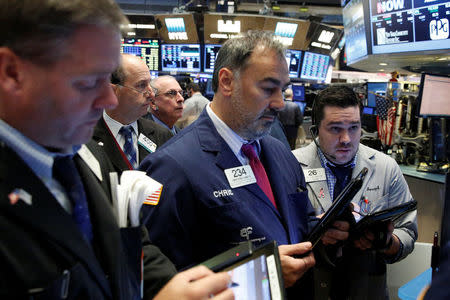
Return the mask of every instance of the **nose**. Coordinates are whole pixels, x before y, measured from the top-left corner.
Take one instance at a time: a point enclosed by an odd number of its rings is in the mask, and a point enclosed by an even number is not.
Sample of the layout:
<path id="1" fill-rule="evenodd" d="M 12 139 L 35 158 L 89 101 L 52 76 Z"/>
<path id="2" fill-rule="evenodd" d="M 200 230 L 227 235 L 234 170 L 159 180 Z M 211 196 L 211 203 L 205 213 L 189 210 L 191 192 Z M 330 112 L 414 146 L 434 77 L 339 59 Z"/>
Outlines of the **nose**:
<path id="1" fill-rule="evenodd" d="M 104 84 L 99 94 L 95 100 L 94 105 L 95 108 L 104 109 L 114 109 L 118 104 L 118 100 L 113 90 L 111 85 L 109 83 L 105 84 Z"/>
<path id="2" fill-rule="evenodd" d="M 340 143 L 342 144 L 346 144 L 350 143 L 351 140 L 350 135 L 348 131 L 349 130 L 343 130 L 340 136 Z"/>
<path id="3" fill-rule="evenodd" d="M 182 102 L 183 103 L 184 102 L 184 98 L 181 93 L 177 92 L 177 96 L 176 101 L 178 102 Z"/>
<path id="4" fill-rule="evenodd" d="M 283 92 L 280 90 L 279 92 L 274 94 L 274 95 L 270 101 L 269 107 L 274 110 L 279 111 L 283 110 L 285 106 L 284 98 L 283 96 Z"/>

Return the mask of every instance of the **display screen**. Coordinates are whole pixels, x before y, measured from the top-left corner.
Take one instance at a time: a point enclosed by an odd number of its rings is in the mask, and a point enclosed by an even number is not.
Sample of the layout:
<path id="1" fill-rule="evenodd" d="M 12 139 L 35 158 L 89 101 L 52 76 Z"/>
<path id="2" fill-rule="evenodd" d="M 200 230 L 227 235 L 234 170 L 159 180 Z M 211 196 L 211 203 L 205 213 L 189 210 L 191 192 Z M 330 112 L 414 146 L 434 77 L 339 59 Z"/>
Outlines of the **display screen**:
<path id="1" fill-rule="evenodd" d="M 448 95 L 450 90 L 450 77 L 446 76 L 441 76 L 429 74 L 422 74 L 421 84 L 419 96 L 420 105 L 419 110 L 419 114 L 422 116 L 450 117 L 450 99 Z"/>
<path id="2" fill-rule="evenodd" d="M 271 294 L 270 290 L 269 279 L 266 261 L 266 256 L 264 255 L 245 263 L 228 271 L 228 272 L 231 277 L 231 287 L 234 293 L 235 299 L 258 300 L 261 299 L 271 299 Z"/>
<path id="3" fill-rule="evenodd" d="M 375 94 L 382 96 L 386 96 L 387 89 L 388 87 L 388 83 L 386 82 L 371 82 L 367 83 L 367 105 L 365 106 L 372 107 L 376 107 L 376 96 Z M 394 90 L 393 92 L 394 100 L 397 100 L 397 94 L 398 90 L 397 90 L 400 86 L 398 82 L 392 82 L 392 87 Z"/>
<path id="4" fill-rule="evenodd" d="M 370 0 L 370 7 L 372 38 L 372 50 L 373 54 L 444 49 L 450 48 L 449 22 L 450 8 L 450 1 L 434 0 Z"/>
<path id="5" fill-rule="evenodd" d="M 132 38 L 125 38 L 127 39 L 122 39 L 121 52 L 122 53 L 135 55 L 140 57 L 144 60 L 148 67 L 152 71 L 159 71 L 159 41 L 156 39 Z"/>
<path id="6" fill-rule="evenodd" d="M 344 37 L 345 35 L 345 52 L 347 59 L 347 64 L 353 63 L 368 55 L 367 39 L 366 34 L 366 25 L 365 27 L 363 0 L 353 0 L 348 3 L 343 9 Z"/>
<path id="7" fill-rule="evenodd" d="M 330 57 L 327 55 L 320 54 L 309 52 L 304 52 L 304 56 L 301 71 L 300 78 L 312 80 L 323 81 L 326 79 L 328 69 L 330 61 Z"/>
<path id="8" fill-rule="evenodd" d="M 217 55 L 221 47 L 221 45 L 217 45 L 207 44 L 204 47 L 204 72 L 211 73 L 213 73 L 214 69 L 214 66 Z"/>
<path id="9" fill-rule="evenodd" d="M 162 71 L 168 71 L 191 72 L 200 72 L 200 44 L 161 44 L 161 57 Z"/>
<path id="10" fill-rule="evenodd" d="M 293 96 L 293 100 L 296 101 L 305 101 L 305 87 L 302 85 L 292 85 Z"/>
<path id="11" fill-rule="evenodd" d="M 286 61 L 288 65 L 289 69 L 289 77 L 294 78 L 298 78 L 299 76 L 299 72 L 301 61 L 301 51 L 297 50 L 292 50 L 288 49 L 287 51 L 286 49 Z"/>

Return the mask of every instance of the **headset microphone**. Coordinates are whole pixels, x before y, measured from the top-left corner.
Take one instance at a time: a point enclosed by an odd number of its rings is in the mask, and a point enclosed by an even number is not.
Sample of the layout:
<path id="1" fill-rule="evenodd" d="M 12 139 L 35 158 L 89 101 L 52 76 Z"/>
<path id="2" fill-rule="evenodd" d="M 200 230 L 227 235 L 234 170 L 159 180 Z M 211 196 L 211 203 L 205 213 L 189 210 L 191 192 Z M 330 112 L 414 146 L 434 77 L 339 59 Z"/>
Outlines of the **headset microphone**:
<path id="1" fill-rule="evenodd" d="M 317 135 L 313 132 L 316 130 L 318 130 L 318 129 L 317 125 L 311 125 L 309 129 L 314 142 L 317 148 L 319 149 L 325 154 L 331 158 L 335 160 L 338 159 L 335 156 L 324 151 L 320 146 L 316 140 Z"/>

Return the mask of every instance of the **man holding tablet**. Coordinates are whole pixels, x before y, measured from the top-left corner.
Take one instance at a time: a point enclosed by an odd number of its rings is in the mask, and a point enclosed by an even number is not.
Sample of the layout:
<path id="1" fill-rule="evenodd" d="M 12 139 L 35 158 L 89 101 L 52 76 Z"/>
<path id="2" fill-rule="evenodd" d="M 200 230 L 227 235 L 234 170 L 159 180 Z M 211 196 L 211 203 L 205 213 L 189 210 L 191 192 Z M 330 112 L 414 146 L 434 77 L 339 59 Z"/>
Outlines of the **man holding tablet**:
<path id="1" fill-rule="evenodd" d="M 251 241 L 256 247 L 274 240 L 278 242 L 285 286 L 290 287 L 315 263 L 309 242 L 303 242 L 309 230 L 309 220 L 315 219 L 313 210 L 308 200 L 303 172 L 295 158 L 283 144 L 267 135 L 278 112 L 284 107 L 283 93 L 290 83 L 283 47 L 270 33 L 255 31 L 227 41 L 217 55 L 213 77 L 214 98 L 194 123 L 173 138 L 156 152 L 145 159 L 141 166 L 150 176 L 165 185 L 159 203 L 147 215 L 150 238 L 174 263 L 178 269 L 202 262 L 239 244 Z"/>
<path id="2" fill-rule="evenodd" d="M 352 200 L 355 207 L 359 207 L 361 214 L 367 214 L 404 204 L 412 200 L 407 184 L 397 163 L 389 156 L 360 144 L 362 105 L 351 88 L 335 86 L 321 91 L 315 100 L 313 107 L 313 126 L 311 131 L 315 141 L 306 147 L 293 151 L 305 172 L 309 198 L 318 215 L 325 212 L 350 180 L 364 168 L 368 170 L 361 189 Z M 413 210 L 378 230 L 370 230 L 352 242 L 351 246 L 343 248 L 335 268 L 316 268 L 315 278 L 321 288 L 316 290 L 316 299 L 365 299 L 384 299 L 388 298 L 386 283 L 386 263 L 393 263 L 405 257 L 412 252 L 417 236 L 416 210 Z M 375 239 L 375 234 L 383 233 L 385 237 L 382 241 Z M 321 240 L 326 244 L 331 242 L 325 238 Z"/>

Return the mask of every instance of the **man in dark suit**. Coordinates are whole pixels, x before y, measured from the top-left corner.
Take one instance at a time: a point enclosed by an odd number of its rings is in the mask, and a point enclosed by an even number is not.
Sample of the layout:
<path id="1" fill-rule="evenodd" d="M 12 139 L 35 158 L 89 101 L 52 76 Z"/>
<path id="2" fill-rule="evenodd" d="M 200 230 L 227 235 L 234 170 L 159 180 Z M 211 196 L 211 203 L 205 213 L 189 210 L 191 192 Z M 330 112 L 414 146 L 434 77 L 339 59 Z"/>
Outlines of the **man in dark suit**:
<path id="1" fill-rule="evenodd" d="M 0 97 L 0 299 L 141 299 L 140 249 L 140 228 L 127 228 L 119 230 L 110 201 L 98 182 L 102 180 L 99 164 L 81 144 L 90 139 L 95 125 L 104 109 L 111 109 L 118 104 L 109 82 L 110 73 L 119 65 L 120 51 L 120 28 L 128 23 L 114 0 L 79 0 L 63 1 L 41 0 L 10 0 L 0 1 Z M 177 299 L 180 295 L 197 293 L 199 299 L 226 289 L 229 278 L 226 274 L 213 274 L 205 268 L 196 268 L 175 276 L 154 299 Z"/>
<path id="2" fill-rule="evenodd" d="M 290 88 L 285 91 L 284 97 L 285 95 L 285 105 L 284 109 L 279 112 L 279 118 L 285 130 L 287 138 L 289 142 L 291 150 L 294 150 L 296 142 L 298 129 L 301 124 L 302 124 L 303 120 L 303 115 L 298 105 L 292 102 L 293 92 Z"/>
<path id="3" fill-rule="evenodd" d="M 150 238 L 174 263 L 178 269 L 198 263 L 235 245 L 250 240 L 257 246 L 272 240 L 278 241 L 285 285 L 290 288 L 314 263 L 310 242 L 303 242 L 309 230 L 309 222 L 314 213 L 308 199 L 303 172 L 288 148 L 267 134 L 278 112 L 284 107 L 283 92 L 290 83 L 283 47 L 270 33 L 257 31 L 226 42 L 217 56 L 213 78 L 214 98 L 195 122 L 175 136 L 156 152 L 149 155 L 139 167 L 165 186 L 158 205 L 151 208 L 147 215 Z"/>
<path id="4" fill-rule="evenodd" d="M 113 73 L 111 81 L 114 92 L 118 100 L 118 106 L 112 109 L 108 109 L 104 111 L 103 116 L 98 122 L 94 130 L 93 140 L 100 144 L 108 156 L 114 166 L 115 171 L 120 175 L 122 171 L 136 168 L 143 159 L 150 153 L 155 151 L 160 146 L 172 137 L 171 131 L 154 122 L 140 117 L 147 113 L 151 100 L 154 95 L 149 84 L 151 79 L 149 70 L 145 62 L 135 55 L 122 54 L 121 66 Z M 135 154 L 134 161 L 130 161 L 125 149 L 126 139 L 122 131 L 124 126 L 131 129 L 131 137 L 132 141 L 131 146 Z"/>

